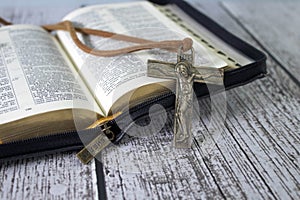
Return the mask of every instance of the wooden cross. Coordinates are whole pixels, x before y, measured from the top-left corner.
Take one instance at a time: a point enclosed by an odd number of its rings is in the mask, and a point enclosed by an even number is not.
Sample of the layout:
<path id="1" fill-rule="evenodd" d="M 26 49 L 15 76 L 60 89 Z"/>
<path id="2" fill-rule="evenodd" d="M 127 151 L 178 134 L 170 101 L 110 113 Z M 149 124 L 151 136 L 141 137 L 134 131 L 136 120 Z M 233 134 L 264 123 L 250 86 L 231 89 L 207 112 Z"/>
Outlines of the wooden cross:
<path id="1" fill-rule="evenodd" d="M 174 134 L 173 145 L 177 148 L 190 148 L 192 144 L 193 137 L 191 131 L 191 125 L 193 114 L 193 82 L 205 83 L 214 84 L 223 84 L 223 70 L 210 67 L 193 67 L 194 53 L 192 48 L 190 55 L 182 52 L 178 53 L 177 59 L 177 63 L 172 63 L 160 61 L 152 60 L 148 60 L 148 66 L 147 75 L 151 77 L 167 79 L 176 79 L 176 101 L 175 106 L 174 129 Z"/>

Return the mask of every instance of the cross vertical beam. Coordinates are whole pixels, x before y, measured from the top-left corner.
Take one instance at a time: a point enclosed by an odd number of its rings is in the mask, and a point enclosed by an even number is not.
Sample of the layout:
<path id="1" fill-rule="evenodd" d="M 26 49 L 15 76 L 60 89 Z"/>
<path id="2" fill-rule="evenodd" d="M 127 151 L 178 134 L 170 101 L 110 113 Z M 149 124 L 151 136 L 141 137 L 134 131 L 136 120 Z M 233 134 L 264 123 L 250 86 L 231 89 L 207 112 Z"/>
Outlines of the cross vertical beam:
<path id="1" fill-rule="evenodd" d="M 193 83 L 196 82 L 207 83 L 220 84 L 220 80 L 223 76 L 223 70 L 207 67 L 193 67 L 193 50 L 191 54 L 186 54 L 180 53 L 177 57 L 177 63 L 171 63 L 160 61 L 152 60 L 148 60 L 148 76 L 158 78 L 176 79 L 176 100 L 175 105 L 174 128 L 174 134 L 173 145 L 177 148 L 191 148 L 193 136 L 191 131 L 193 112 Z M 222 79 L 221 83 L 223 83 Z"/>

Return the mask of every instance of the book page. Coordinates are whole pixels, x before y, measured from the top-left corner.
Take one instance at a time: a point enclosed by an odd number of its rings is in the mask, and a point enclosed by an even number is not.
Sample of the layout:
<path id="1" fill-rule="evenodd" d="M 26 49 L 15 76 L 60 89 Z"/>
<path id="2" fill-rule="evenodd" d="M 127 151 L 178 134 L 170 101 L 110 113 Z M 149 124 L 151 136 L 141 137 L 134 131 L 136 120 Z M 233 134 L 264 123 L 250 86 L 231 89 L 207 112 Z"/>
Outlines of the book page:
<path id="1" fill-rule="evenodd" d="M 244 66 L 254 62 L 253 59 L 250 58 L 234 48 L 214 34 L 213 34 L 202 25 L 198 23 L 186 13 L 180 9 L 180 8 L 173 4 L 169 4 L 160 9 L 164 12 L 169 12 L 166 14 L 169 14 L 169 18 L 175 18 L 174 16 L 170 16 L 170 12 L 174 13 L 177 15 L 175 16 L 180 16 L 181 21 L 178 23 L 185 25 L 194 32 L 196 33 L 200 33 L 200 37 L 204 39 L 207 43 L 208 44 L 213 44 L 214 49 L 212 49 L 212 50 L 217 52 L 222 51 L 222 53 L 226 53 L 225 57 L 227 61 L 233 59 L 239 64 L 242 66 Z M 230 58 L 232 59 L 227 59 Z"/>
<path id="2" fill-rule="evenodd" d="M 152 59 L 172 62 L 176 63 L 177 59 L 177 54 L 161 50 L 154 50 L 144 51 L 106 58 L 89 55 L 78 48 L 71 39 L 68 32 L 58 31 L 58 37 L 79 69 L 83 77 L 92 91 L 94 91 L 105 113 L 107 114 L 111 106 L 122 96 L 128 92 L 142 86 L 154 83 L 162 83 L 171 80 L 153 78 L 147 77 L 147 60 Z M 83 8 L 73 12 L 65 17 L 64 20 L 69 20 L 73 22 L 75 26 L 97 29 L 138 37 L 155 41 L 181 39 L 191 35 L 185 32 L 176 24 L 161 13 L 151 4 L 147 2 L 134 2 L 132 3 L 127 3 L 104 5 L 94 6 Z M 226 63 L 207 49 L 198 43 L 194 43 L 195 55 L 195 65 L 202 66 L 208 66 L 218 68 L 225 67 Z M 103 50 L 120 48 L 133 45 L 135 44 L 113 40 L 113 38 L 103 38 L 92 36 L 85 36 L 78 34 L 81 40 L 90 46 Z"/>
<path id="3" fill-rule="evenodd" d="M 92 110 L 89 104 L 93 104 L 93 101 L 82 81 L 76 78 L 76 72 L 60 48 L 58 44 L 54 39 L 53 36 L 41 28 L 29 25 L 15 25 L 0 28 L 0 124 L 6 123 L 34 115 L 57 110 L 77 108 L 82 109 L 87 109 Z M 93 108 L 93 111 L 101 113 L 100 108 Z"/>

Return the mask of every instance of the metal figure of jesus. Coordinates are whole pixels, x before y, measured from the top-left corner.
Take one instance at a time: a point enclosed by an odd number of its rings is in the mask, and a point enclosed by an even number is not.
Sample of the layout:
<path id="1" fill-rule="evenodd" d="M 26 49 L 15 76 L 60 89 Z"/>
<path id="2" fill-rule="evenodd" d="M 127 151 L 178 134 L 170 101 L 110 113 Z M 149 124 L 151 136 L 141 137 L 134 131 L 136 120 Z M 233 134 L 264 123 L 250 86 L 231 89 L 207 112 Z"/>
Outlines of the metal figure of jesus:
<path id="1" fill-rule="evenodd" d="M 147 75 L 151 77 L 160 78 L 176 79 L 176 99 L 175 106 L 174 129 L 174 138 L 173 143 L 176 148 L 190 148 L 192 144 L 193 137 L 191 131 L 191 125 L 193 114 L 193 83 L 196 82 L 207 83 L 220 84 L 220 78 L 223 78 L 223 71 L 219 69 L 208 67 L 193 67 L 193 49 L 190 54 L 179 53 L 177 57 L 177 63 L 171 63 L 159 61 L 152 60 L 148 60 L 148 68 Z"/>

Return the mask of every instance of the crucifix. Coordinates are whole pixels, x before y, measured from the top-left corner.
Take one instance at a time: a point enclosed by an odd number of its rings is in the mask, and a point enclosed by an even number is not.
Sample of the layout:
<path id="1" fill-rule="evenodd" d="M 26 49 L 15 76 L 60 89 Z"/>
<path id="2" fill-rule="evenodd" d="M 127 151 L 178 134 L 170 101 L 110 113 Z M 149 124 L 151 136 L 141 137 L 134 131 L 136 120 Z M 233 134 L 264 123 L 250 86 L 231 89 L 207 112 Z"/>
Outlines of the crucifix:
<path id="1" fill-rule="evenodd" d="M 173 145 L 177 148 L 190 148 L 192 144 L 193 137 L 191 131 L 191 125 L 193 113 L 193 84 L 194 82 L 214 84 L 223 84 L 223 70 L 210 67 L 199 67 L 193 66 L 194 62 L 194 51 L 192 48 L 190 53 L 184 53 L 181 47 L 178 52 L 177 59 L 177 63 L 172 63 L 160 61 L 152 60 L 148 60 L 148 64 L 147 75 L 151 77 L 167 79 L 176 79 L 176 100 L 175 105 L 174 128 L 174 134 Z"/>

